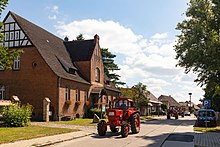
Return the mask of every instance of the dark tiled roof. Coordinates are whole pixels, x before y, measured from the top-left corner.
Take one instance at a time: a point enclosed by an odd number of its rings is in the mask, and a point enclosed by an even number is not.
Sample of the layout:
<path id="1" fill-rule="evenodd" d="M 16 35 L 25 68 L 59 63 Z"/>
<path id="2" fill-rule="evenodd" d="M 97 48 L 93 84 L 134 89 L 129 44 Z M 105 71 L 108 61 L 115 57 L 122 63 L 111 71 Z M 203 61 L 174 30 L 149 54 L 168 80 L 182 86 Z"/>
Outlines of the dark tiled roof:
<path id="1" fill-rule="evenodd" d="M 89 84 L 89 82 L 88 82 L 79 76 L 77 72 L 76 71 L 76 75 L 71 74 L 66 71 L 66 67 L 69 68 L 75 69 L 75 67 L 72 62 L 70 57 L 64 45 L 63 40 L 59 38 L 40 27 L 32 23 L 16 14 L 12 12 L 9 12 L 12 16 L 17 22 L 24 32 L 29 38 L 33 44 L 37 49 L 45 61 L 56 75 L 60 77 L 72 80 L 83 83 Z M 65 63 L 65 67 L 62 65 L 62 63 Z"/>
<path id="2" fill-rule="evenodd" d="M 90 39 L 92 40 L 86 40 L 72 41 L 64 42 L 65 45 L 70 55 L 72 60 L 75 61 L 87 61 L 91 60 L 94 49 L 96 44 L 94 40 L 95 39 Z"/>
<path id="3" fill-rule="evenodd" d="M 153 102 L 160 103 L 160 102 L 149 90 L 148 92 L 148 96 L 150 101 Z"/>
<path id="4" fill-rule="evenodd" d="M 162 102 L 168 102 L 170 106 L 180 107 L 180 105 L 173 97 L 164 95 L 162 95 L 157 99 L 160 100 Z"/>

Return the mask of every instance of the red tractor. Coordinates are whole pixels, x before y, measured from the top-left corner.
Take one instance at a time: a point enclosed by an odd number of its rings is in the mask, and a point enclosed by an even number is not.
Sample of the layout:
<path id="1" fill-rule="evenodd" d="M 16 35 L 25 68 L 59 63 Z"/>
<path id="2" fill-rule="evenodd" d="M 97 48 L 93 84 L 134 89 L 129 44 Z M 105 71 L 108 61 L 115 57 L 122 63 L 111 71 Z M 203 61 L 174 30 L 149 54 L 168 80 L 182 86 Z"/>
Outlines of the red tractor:
<path id="1" fill-rule="evenodd" d="M 171 119 L 171 117 L 175 117 L 175 119 L 178 119 L 178 113 L 177 109 L 173 108 L 175 107 L 170 107 L 167 111 L 167 119 Z"/>
<path id="2" fill-rule="evenodd" d="M 139 112 L 135 110 L 135 106 L 133 101 L 127 98 L 116 98 L 112 103 L 112 107 L 108 109 L 107 108 L 107 112 L 108 122 L 104 121 L 106 120 L 102 120 L 97 124 L 98 133 L 100 136 L 104 136 L 105 135 L 107 130 L 107 126 L 110 126 L 110 130 L 114 133 L 118 132 L 120 127 L 121 129 L 121 133 L 122 137 L 127 137 L 129 133 L 129 129 L 131 128 L 132 133 L 139 133 L 140 129 L 140 114 Z"/>

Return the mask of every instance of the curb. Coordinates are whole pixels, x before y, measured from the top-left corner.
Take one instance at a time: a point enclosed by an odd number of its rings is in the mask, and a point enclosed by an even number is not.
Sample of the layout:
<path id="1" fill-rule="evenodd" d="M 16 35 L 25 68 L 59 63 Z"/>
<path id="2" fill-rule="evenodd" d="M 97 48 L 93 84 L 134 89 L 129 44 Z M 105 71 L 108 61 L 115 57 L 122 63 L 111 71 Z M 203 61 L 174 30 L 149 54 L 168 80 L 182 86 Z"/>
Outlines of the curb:
<path id="1" fill-rule="evenodd" d="M 70 138 L 57 141 L 51 142 L 40 144 L 34 144 L 31 146 L 39 147 L 43 147 L 56 144 L 61 143 L 67 141 L 73 140 L 76 139 L 81 138 L 95 134 L 96 133 L 90 133 L 88 134 L 87 134 L 80 136 Z"/>

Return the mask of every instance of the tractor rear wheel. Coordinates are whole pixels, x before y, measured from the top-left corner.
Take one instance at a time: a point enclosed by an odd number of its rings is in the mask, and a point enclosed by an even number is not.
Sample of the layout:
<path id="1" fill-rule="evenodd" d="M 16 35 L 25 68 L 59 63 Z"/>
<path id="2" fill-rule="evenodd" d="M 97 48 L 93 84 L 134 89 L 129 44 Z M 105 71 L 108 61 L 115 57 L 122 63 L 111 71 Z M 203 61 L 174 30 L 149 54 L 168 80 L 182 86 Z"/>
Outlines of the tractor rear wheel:
<path id="1" fill-rule="evenodd" d="M 130 122 L 131 126 L 131 130 L 133 134 L 138 133 L 139 133 L 140 129 L 140 115 L 137 113 L 133 115 L 132 114 Z"/>
<path id="2" fill-rule="evenodd" d="M 110 130 L 114 133 L 117 133 L 119 130 L 120 129 L 115 127 L 117 126 L 110 126 Z"/>
<path id="3" fill-rule="evenodd" d="M 178 114 L 176 114 L 175 117 L 175 119 L 178 119 Z"/>
<path id="4" fill-rule="evenodd" d="M 100 135 L 101 136 L 105 136 L 107 129 L 106 121 L 102 120 L 98 123 L 97 127 L 99 136 Z"/>
<path id="5" fill-rule="evenodd" d="M 121 128 L 121 133 L 122 137 L 127 137 L 129 133 L 129 126 L 127 122 L 123 122 Z"/>

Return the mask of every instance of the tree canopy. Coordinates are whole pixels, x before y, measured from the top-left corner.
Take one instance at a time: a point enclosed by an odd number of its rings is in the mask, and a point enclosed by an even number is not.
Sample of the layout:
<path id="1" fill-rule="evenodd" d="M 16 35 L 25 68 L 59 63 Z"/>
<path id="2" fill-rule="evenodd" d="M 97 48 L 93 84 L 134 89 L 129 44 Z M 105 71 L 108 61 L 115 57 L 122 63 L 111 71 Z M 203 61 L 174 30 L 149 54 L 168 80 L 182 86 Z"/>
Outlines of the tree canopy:
<path id="1" fill-rule="evenodd" d="M 220 82 L 220 47 L 219 49 L 220 43 L 220 2 L 216 0 L 217 1 L 205 0 L 190 0 L 189 7 L 186 12 L 187 19 L 178 24 L 176 29 L 181 31 L 181 34 L 177 36 L 178 38 L 177 44 L 175 46 L 176 55 L 176 59 L 178 59 L 178 65 L 185 68 L 185 72 L 187 73 L 190 71 L 192 71 L 198 75 L 196 80 L 201 86 L 206 84 L 211 81 L 215 81 Z"/>
<path id="2" fill-rule="evenodd" d="M 110 52 L 109 51 L 107 48 L 101 48 L 101 51 L 103 60 L 104 68 L 104 72 L 111 80 L 115 85 L 124 85 L 125 83 L 120 81 L 119 77 L 120 78 L 121 77 L 117 74 L 113 72 L 116 70 L 120 70 L 117 65 L 118 64 L 114 63 L 114 58 L 117 56 L 115 55 Z"/>
<path id="3" fill-rule="evenodd" d="M 79 34 L 76 38 L 76 40 L 84 40 L 83 34 Z"/>
<path id="4" fill-rule="evenodd" d="M 186 14 L 187 18 L 177 25 L 176 29 L 182 32 L 178 36 L 177 44 L 175 45 L 176 57 L 178 61 L 177 65 L 185 68 L 186 73 L 192 71 L 197 74 L 197 78 L 195 81 L 201 86 L 205 86 L 205 98 L 214 99 L 215 95 L 214 94 L 218 92 L 218 88 L 220 83 L 220 27 L 220 0 L 190 0 Z M 213 106 L 217 101 L 213 100 Z"/>
<path id="5" fill-rule="evenodd" d="M 133 86 L 132 88 L 135 92 L 134 97 L 138 107 L 140 108 L 143 107 L 148 106 L 149 99 L 148 94 L 149 96 L 149 92 L 147 90 L 147 86 L 143 84 L 140 82 L 139 83 Z"/>
<path id="6" fill-rule="evenodd" d="M 0 45 L 0 68 L 5 70 L 13 68 L 12 67 L 13 61 L 16 56 L 21 56 L 19 55 L 23 52 L 20 50 L 10 50 L 2 45 Z M 8 0 L 0 0 L 0 17 L 2 14 L 2 12 L 6 7 L 8 3 Z M 3 44 L 4 40 L 4 36 L 3 33 L 0 33 L 0 44 Z M 0 26 L 1 29 L 3 25 L 3 24 L 1 21 Z M 2 29 L 1 30 L 2 32 Z"/>

